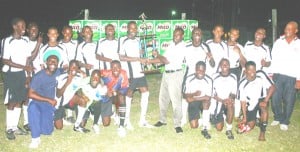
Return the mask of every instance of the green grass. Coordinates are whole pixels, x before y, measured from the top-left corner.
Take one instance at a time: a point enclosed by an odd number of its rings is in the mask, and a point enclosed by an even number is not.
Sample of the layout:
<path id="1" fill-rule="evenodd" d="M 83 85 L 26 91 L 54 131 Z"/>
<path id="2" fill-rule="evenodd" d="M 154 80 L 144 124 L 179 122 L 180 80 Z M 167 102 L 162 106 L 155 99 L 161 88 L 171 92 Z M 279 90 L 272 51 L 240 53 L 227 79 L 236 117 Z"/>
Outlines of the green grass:
<path id="1" fill-rule="evenodd" d="M 140 109 L 139 99 L 140 95 L 136 91 L 133 100 L 131 116 L 131 120 L 135 128 L 135 130 L 127 132 L 127 136 L 124 138 L 119 138 L 117 134 L 117 126 L 112 124 L 108 127 L 99 126 L 101 130 L 99 135 L 97 135 L 92 132 L 84 134 L 72 131 L 72 126 L 65 126 L 62 131 L 55 130 L 51 136 L 41 136 L 42 142 L 37 150 L 32 150 L 28 148 L 31 139 L 30 135 L 24 136 L 17 136 L 16 140 L 12 141 L 7 140 L 5 136 L 5 107 L 1 101 L 0 106 L 0 133 L 0 151 L 6 152 L 19 151 L 74 151 L 130 151 L 128 152 L 137 151 L 161 151 L 166 152 L 199 151 L 254 151 L 258 152 L 263 151 L 297 151 L 300 147 L 299 141 L 300 139 L 300 104 L 299 99 L 297 100 L 288 131 L 281 131 L 279 126 L 267 126 L 266 139 L 268 140 L 264 142 L 258 142 L 259 128 L 257 127 L 252 131 L 243 135 L 236 134 L 236 127 L 234 131 L 235 139 L 229 141 L 225 135 L 225 131 L 217 132 L 213 127 L 210 131 L 212 139 L 208 140 L 204 139 L 200 132 L 200 129 L 190 129 L 189 124 L 183 127 L 184 133 L 179 135 L 175 133 L 172 117 L 172 109 L 170 104 L 169 109 L 167 125 L 160 128 L 146 129 L 148 128 L 139 128 L 137 124 L 139 119 Z M 147 76 L 150 92 L 150 98 L 147 118 L 150 123 L 154 124 L 158 119 L 159 115 L 158 98 L 161 76 L 160 74 L 156 74 Z M 86 127 L 91 129 L 92 123 L 90 119 Z M 272 113 L 270 110 L 269 122 L 273 121 Z M 2 99 L 2 86 L 0 87 L 0 96 Z M 22 116 L 19 124 L 22 125 Z M 234 121 L 234 126 L 237 124 Z"/>

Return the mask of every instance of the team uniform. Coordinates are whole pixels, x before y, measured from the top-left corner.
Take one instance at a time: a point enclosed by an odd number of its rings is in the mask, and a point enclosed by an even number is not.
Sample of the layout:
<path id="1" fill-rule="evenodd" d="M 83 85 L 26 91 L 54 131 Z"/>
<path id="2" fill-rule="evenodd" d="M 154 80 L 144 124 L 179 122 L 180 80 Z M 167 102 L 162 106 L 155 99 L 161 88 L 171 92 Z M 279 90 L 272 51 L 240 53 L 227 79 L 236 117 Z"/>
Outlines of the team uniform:
<path id="1" fill-rule="evenodd" d="M 129 84 L 129 83 L 126 71 L 121 69 L 119 77 L 114 77 L 113 74 L 112 70 L 101 70 L 101 76 L 104 83 L 107 87 L 109 92 L 113 94 L 118 91 L 119 92 L 123 95 L 125 96 L 127 92 Z"/>
<path id="2" fill-rule="evenodd" d="M 215 73 L 213 76 L 213 94 L 218 96 L 219 98 L 224 99 L 228 99 L 231 94 L 236 95 L 237 93 L 237 79 L 235 74 L 231 73 L 227 76 L 222 76 L 221 73 Z M 216 101 L 216 100 L 212 98 L 211 101 L 212 102 L 216 102 L 216 106 L 214 110 L 213 119 L 215 124 L 222 122 L 224 122 L 224 116 L 223 118 L 224 113 L 226 116 L 226 109 L 224 104 Z"/>
<path id="3" fill-rule="evenodd" d="M 119 60 L 118 49 L 118 40 L 114 39 L 113 40 L 109 40 L 105 38 L 98 40 L 98 45 L 96 54 L 100 55 L 113 60 Z M 110 68 L 110 62 L 100 61 L 100 69 L 104 69 L 106 70 Z"/>
<path id="4" fill-rule="evenodd" d="M 240 62 L 240 56 L 235 50 L 234 52 L 234 48 L 235 46 L 226 45 L 228 46 L 229 53 L 228 54 L 228 59 L 230 63 L 230 72 L 236 75 L 238 81 L 240 80 L 242 69 L 241 71 Z M 243 55 L 244 55 L 244 47 L 238 43 L 236 45 L 240 50 Z"/>
<path id="5" fill-rule="evenodd" d="M 27 73 L 22 69 L 11 67 L 7 65 L 3 65 L 2 72 L 3 70 L 4 96 L 4 104 L 8 104 L 10 102 L 16 102 L 20 103 L 27 100 L 27 89 L 25 88 L 25 84 Z M 2 58 L 5 59 L 10 60 L 15 63 L 20 64 L 25 66 L 27 58 L 31 55 L 31 51 L 29 45 L 29 41 L 28 37 L 22 35 L 20 39 L 14 39 L 12 35 L 8 37 L 3 39 L 1 43 L 1 48 Z M 6 119 L 7 131 L 14 131 L 18 130 L 17 125 L 18 127 L 19 117 L 21 112 L 21 108 L 16 107 L 12 110 L 6 109 Z"/>
<path id="6" fill-rule="evenodd" d="M 267 89 L 271 86 L 273 85 L 273 81 L 266 75 L 266 73 L 260 70 L 256 72 L 256 77 L 254 80 L 250 81 L 249 81 L 245 78 L 241 79 L 239 86 L 239 92 L 238 96 L 241 102 L 246 102 L 247 104 L 247 122 L 254 121 L 256 120 L 256 115 L 259 109 L 259 102 L 264 100 L 264 99 L 267 95 Z"/>
<path id="7" fill-rule="evenodd" d="M 202 79 L 198 79 L 195 75 L 196 74 L 192 74 L 188 76 L 185 82 L 184 91 L 185 94 L 193 93 L 200 90 L 201 94 L 199 97 L 207 96 L 211 97 L 212 95 L 212 87 L 213 83 L 211 78 L 207 75 Z M 198 120 L 200 117 L 200 113 L 202 105 L 202 101 L 194 101 L 188 103 L 188 109 L 189 121 L 196 120 Z M 209 118 L 210 116 L 208 110 L 203 110 L 203 116 L 202 114 L 203 124 L 203 129 L 207 129 L 207 128 L 209 125 Z"/>
<path id="8" fill-rule="evenodd" d="M 99 69 L 99 62 L 96 58 L 96 53 L 97 43 L 92 42 L 88 42 L 82 41 L 78 46 L 76 51 L 77 56 L 74 58 L 84 64 L 89 64 L 93 66 L 91 70 L 86 69 L 86 74 L 89 76 L 94 69 Z"/>
<path id="9" fill-rule="evenodd" d="M 68 65 L 69 63 L 66 47 L 63 45 L 59 44 L 55 46 L 49 46 L 49 44 L 45 44 L 42 48 L 41 46 L 40 52 L 39 61 L 41 65 L 43 65 L 45 60 L 47 60 L 43 58 L 45 54 L 49 51 L 53 51 L 54 50 L 58 51 L 61 55 L 61 59 L 58 64 L 58 68 L 63 68 L 64 65 Z"/>
<path id="10" fill-rule="evenodd" d="M 58 43 L 65 46 L 67 54 L 68 60 L 70 61 L 74 59 L 75 59 L 76 56 L 81 56 L 75 53 L 79 53 L 76 51 L 78 45 L 78 41 L 76 40 L 71 40 L 68 42 L 63 42 L 62 40 Z"/>
<path id="11" fill-rule="evenodd" d="M 54 112 L 57 109 L 47 102 L 43 101 L 39 101 L 32 99 L 31 100 L 28 107 L 28 111 L 29 123 L 31 130 L 31 134 L 32 138 L 38 138 L 42 134 L 46 135 L 50 135 L 53 131 L 54 127 L 53 123 L 54 117 Z M 57 85 L 56 77 L 61 74 L 60 69 L 58 69 L 51 75 L 46 74 L 46 70 L 42 70 L 35 75 L 34 76 L 29 87 L 41 96 L 54 99 L 55 97 L 56 83 Z"/>
<path id="12" fill-rule="evenodd" d="M 41 53 L 40 54 L 41 47 L 44 45 L 42 44 L 41 43 L 39 50 L 39 51 L 36 57 L 32 62 L 32 64 L 34 68 L 34 73 L 35 73 L 39 72 L 42 68 L 41 69 L 41 65 L 39 61 Z M 30 50 L 34 50 L 36 46 L 37 42 L 38 41 L 33 41 L 29 40 L 29 44 Z"/>
<path id="13" fill-rule="evenodd" d="M 269 46 L 263 43 L 262 45 L 258 46 L 256 46 L 253 42 L 249 41 L 245 43 L 244 50 L 244 55 L 247 61 L 251 61 L 255 62 L 255 63 L 259 69 L 264 71 L 267 72 L 268 72 L 268 68 L 264 67 L 261 66 L 261 60 L 263 60 L 263 58 L 266 62 L 270 62 L 271 60 L 271 56 Z"/>
<path id="14" fill-rule="evenodd" d="M 219 42 L 221 43 L 216 43 L 211 39 L 209 40 L 207 40 L 206 43 L 209 47 L 211 51 L 213 57 L 216 64 L 216 66 L 215 67 L 207 66 L 206 72 L 211 78 L 213 74 L 218 72 L 219 70 L 219 62 L 220 62 L 222 58 L 224 58 L 228 59 L 229 57 L 229 52 L 227 44 L 223 41 Z M 230 64 L 231 66 L 231 63 Z"/>

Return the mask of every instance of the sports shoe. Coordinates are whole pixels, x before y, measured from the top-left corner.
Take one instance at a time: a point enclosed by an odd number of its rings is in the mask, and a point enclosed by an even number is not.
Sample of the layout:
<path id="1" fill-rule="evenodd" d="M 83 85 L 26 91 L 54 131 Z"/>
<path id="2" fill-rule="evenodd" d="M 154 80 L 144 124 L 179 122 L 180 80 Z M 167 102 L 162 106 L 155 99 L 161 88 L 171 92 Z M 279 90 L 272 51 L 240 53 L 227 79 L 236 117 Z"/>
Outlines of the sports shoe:
<path id="1" fill-rule="evenodd" d="M 160 127 L 164 125 L 166 125 L 166 123 L 161 123 L 163 122 L 159 121 L 155 124 L 153 125 L 156 127 Z"/>
<path id="2" fill-rule="evenodd" d="M 93 128 L 93 129 L 96 134 L 100 134 L 100 129 L 98 125 L 94 124 L 92 128 Z"/>
<path id="3" fill-rule="evenodd" d="M 231 130 L 227 130 L 226 133 L 226 135 L 228 139 L 233 140 L 234 138 L 233 134 Z"/>
<path id="4" fill-rule="evenodd" d="M 27 132 L 19 127 L 18 126 L 16 130 L 14 130 L 14 134 L 17 135 L 28 135 L 28 132 Z"/>
<path id="5" fill-rule="evenodd" d="M 240 134 L 250 131 L 251 129 L 248 125 L 240 124 L 239 123 L 237 133 Z"/>
<path id="6" fill-rule="evenodd" d="M 176 127 L 175 129 L 176 133 L 180 134 L 184 132 L 183 131 L 181 127 Z"/>
<path id="7" fill-rule="evenodd" d="M 150 124 L 146 121 L 140 121 L 139 123 L 139 127 L 152 128 L 154 128 L 154 126 Z"/>
<path id="8" fill-rule="evenodd" d="M 36 139 L 32 139 L 31 143 L 29 144 L 29 148 L 34 149 L 38 148 L 38 147 L 41 142 L 40 138 L 34 138 Z"/>
<path id="9" fill-rule="evenodd" d="M 283 131 L 287 131 L 288 129 L 288 125 L 282 124 L 280 124 L 280 129 Z"/>
<path id="10" fill-rule="evenodd" d="M 15 138 L 14 131 L 11 129 L 10 129 L 6 131 L 6 135 L 7 139 L 11 140 L 15 140 L 16 136 Z"/>
<path id="11" fill-rule="evenodd" d="M 124 127 L 122 126 L 120 126 L 117 131 L 120 138 L 121 137 L 125 137 L 126 135 L 126 131 Z"/>
<path id="12" fill-rule="evenodd" d="M 66 120 L 71 123 L 74 124 L 76 120 L 75 119 L 73 116 L 69 116 L 71 117 L 67 117 Z"/>
<path id="13" fill-rule="evenodd" d="M 80 126 L 75 127 L 75 125 L 73 129 L 73 130 L 79 132 L 83 133 L 87 133 L 91 131 L 90 130 Z"/>
<path id="14" fill-rule="evenodd" d="M 134 128 L 131 123 L 132 122 L 126 121 L 125 124 L 126 129 L 131 130 L 131 131 L 135 129 Z"/>
<path id="15" fill-rule="evenodd" d="M 279 125 L 281 123 L 279 121 L 275 121 L 275 120 L 269 125 L 274 126 Z"/>
<path id="16" fill-rule="evenodd" d="M 30 124 L 26 124 L 22 127 L 26 130 L 24 131 L 30 132 L 31 131 L 29 125 Z"/>
<path id="17" fill-rule="evenodd" d="M 210 139 L 211 139 L 211 137 L 207 130 L 208 129 L 205 129 L 201 131 L 201 134 L 205 137 L 203 138 Z"/>

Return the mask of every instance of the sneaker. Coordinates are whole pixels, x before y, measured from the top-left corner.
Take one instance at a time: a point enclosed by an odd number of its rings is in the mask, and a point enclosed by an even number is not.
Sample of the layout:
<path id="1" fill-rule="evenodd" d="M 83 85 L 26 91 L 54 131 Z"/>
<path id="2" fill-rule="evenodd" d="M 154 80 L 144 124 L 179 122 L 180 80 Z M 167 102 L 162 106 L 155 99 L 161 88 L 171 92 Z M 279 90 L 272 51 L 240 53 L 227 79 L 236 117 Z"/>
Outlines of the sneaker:
<path id="1" fill-rule="evenodd" d="M 117 131 L 120 138 L 121 137 L 125 137 L 126 135 L 126 131 L 124 127 L 122 126 L 120 126 Z"/>
<path id="2" fill-rule="evenodd" d="M 176 127 L 175 129 L 176 133 L 180 134 L 184 132 L 183 131 L 181 127 Z"/>
<path id="3" fill-rule="evenodd" d="M 36 138 L 38 139 L 32 139 L 31 143 L 29 144 L 29 148 L 34 149 L 38 148 L 39 144 L 41 143 L 40 138 Z"/>
<path id="4" fill-rule="evenodd" d="M 283 131 L 287 131 L 288 129 L 288 125 L 282 124 L 280 124 L 280 129 Z"/>
<path id="5" fill-rule="evenodd" d="M 226 135 L 228 139 L 233 140 L 234 138 L 233 134 L 231 130 L 227 130 L 226 133 Z"/>
<path id="6" fill-rule="evenodd" d="M 10 129 L 6 131 L 6 135 L 7 139 L 11 140 L 15 140 L 16 136 L 15 138 L 14 131 L 11 129 Z"/>
<path id="7" fill-rule="evenodd" d="M 281 123 L 279 121 L 275 121 L 275 120 L 269 125 L 274 126 L 279 125 Z"/>
<path id="8" fill-rule="evenodd" d="M 96 134 L 100 134 L 100 129 L 98 125 L 94 124 L 92 128 L 93 128 L 93 129 Z"/>
<path id="9" fill-rule="evenodd" d="M 85 133 L 91 132 L 90 131 L 90 130 L 80 126 L 76 126 L 78 127 L 74 127 L 73 130 L 78 132 Z"/>
<path id="10" fill-rule="evenodd" d="M 30 132 L 31 131 L 29 125 L 30 124 L 26 124 L 22 127 L 26 130 L 24 131 Z"/>
<path id="11" fill-rule="evenodd" d="M 18 126 L 16 130 L 14 130 L 14 134 L 17 135 L 28 135 L 28 132 L 27 132 L 19 127 Z"/>
<path id="12" fill-rule="evenodd" d="M 71 117 L 67 117 L 66 120 L 67 121 L 73 124 L 74 124 L 76 120 L 75 119 L 73 116 L 69 116 Z"/>
<path id="13" fill-rule="evenodd" d="M 211 139 L 211 137 L 207 130 L 208 129 L 205 129 L 201 131 L 201 134 L 205 137 L 203 138 L 210 139 Z"/>
<path id="14" fill-rule="evenodd" d="M 126 129 L 130 130 L 134 130 L 134 128 L 131 123 L 132 122 L 127 121 L 126 123 L 125 121 L 125 125 Z"/>
<path id="15" fill-rule="evenodd" d="M 150 124 L 146 121 L 140 121 L 139 123 L 139 127 L 152 128 L 154 128 L 154 126 Z"/>
<path id="16" fill-rule="evenodd" d="M 240 134 L 250 131 L 250 127 L 248 125 L 240 124 L 239 123 L 237 133 Z"/>
<path id="17" fill-rule="evenodd" d="M 156 127 L 160 127 L 164 125 L 166 125 L 166 123 L 161 123 L 163 122 L 159 121 L 155 124 L 153 125 Z"/>

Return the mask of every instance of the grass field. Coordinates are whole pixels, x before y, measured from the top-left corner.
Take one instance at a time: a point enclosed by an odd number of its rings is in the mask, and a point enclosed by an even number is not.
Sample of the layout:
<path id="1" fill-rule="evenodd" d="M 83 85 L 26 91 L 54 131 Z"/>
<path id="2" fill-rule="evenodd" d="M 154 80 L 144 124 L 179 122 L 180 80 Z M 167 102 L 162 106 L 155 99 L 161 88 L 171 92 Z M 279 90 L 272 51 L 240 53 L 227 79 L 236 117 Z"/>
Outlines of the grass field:
<path id="1" fill-rule="evenodd" d="M 279 126 L 267 126 L 266 138 L 268 140 L 264 142 L 258 142 L 259 128 L 257 127 L 251 132 L 241 135 L 236 133 L 236 127 L 234 130 L 235 140 L 228 140 L 225 135 L 225 131 L 217 132 L 213 127 L 210 131 L 212 139 L 206 140 L 201 134 L 199 129 L 190 129 L 189 125 L 183 126 L 184 134 L 176 134 L 174 128 L 172 118 L 172 109 L 170 104 L 167 125 L 160 128 L 146 129 L 148 128 L 139 128 L 137 124 L 139 119 L 140 110 L 139 97 L 139 93 L 135 93 L 132 106 L 131 121 L 135 128 L 133 131 L 128 131 L 125 138 L 118 137 L 117 132 L 117 126 L 112 124 L 108 127 L 99 126 L 101 130 L 99 135 L 94 134 L 92 130 L 90 133 L 84 134 L 73 131 L 72 126 L 65 126 L 62 131 L 55 130 L 51 136 L 41 136 L 42 141 L 38 149 L 32 150 L 28 148 L 31 139 L 30 135 L 24 136 L 17 136 L 16 140 L 12 141 L 7 140 L 5 136 L 5 107 L 1 101 L 0 106 L 0 133 L 0 152 L 41 151 L 45 152 L 49 151 L 53 152 L 62 151 L 60 152 L 72 151 L 115 151 L 134 152 L 139 151 L 152 152 L 161 151 L 166 152 L 199 151 L 253 151 L 257 152 L 276 151 L 286 151 L 284 152 L 298 151 L 300 147 L 300 102 L 298 97 L 288 131 L 281 131 Z M 150 92 L 150 98 L 147 118 L 149 122 L 153 124 L 157 122 L 159 115 L 158 98 L 161 76 L 160 74 L 156 74 L 147 76 Z M 91 129 L 92 123 L 90 119 L 86 127 Z M 274 119 L 270 110 L 269 123 Z M 2 84 L 1 86 L 0 96 L 2 99 Z M 20 126 L 24 124 L 21 116 Z M 234 126 L 237 124 L 234 121 Z"/>

